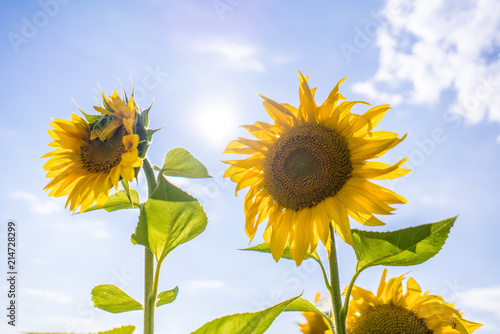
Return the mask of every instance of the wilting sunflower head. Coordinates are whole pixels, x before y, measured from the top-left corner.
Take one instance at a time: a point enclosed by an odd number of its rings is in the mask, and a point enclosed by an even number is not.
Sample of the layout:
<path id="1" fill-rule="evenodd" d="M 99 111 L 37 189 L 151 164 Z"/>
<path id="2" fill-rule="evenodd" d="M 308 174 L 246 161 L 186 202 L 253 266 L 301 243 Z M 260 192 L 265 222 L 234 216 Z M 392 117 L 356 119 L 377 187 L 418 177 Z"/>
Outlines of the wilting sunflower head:
<path id="1" fill-rule="evenodd" d="M 44 164 L 44 170 L 48 171 L 47 177 L 52 179 L 44 189 L 50 189 L 49 196 L 69 196 L 66 205 L 74 212 L 80 206 L 80 212 L 86 211 L 95 202 L 100 208 L 107 202 L 111 186 L 118 188 L 118 183 L 121 179 L 132 181 L 142 163 L 141 157 L 144 157 L 148 142 L 146 134 L 147 118 L 142 116 L 132 97 L 128 100 L 126 95 L 122 101 L 116 91 L 108 98 L 103 93 L 103 106 L 94 107 L 102 115 L 86 115 L 84 119 L 72 113 L 71 120 L 55 119 L 49 124 L 54 128 L 47 131 L 54 141 L 48 145 L 56 148 L 41 158 L 51 158 Z"/>
<path id="2" fill-rule="evenodd" d="M 315 89 L 310 89 L 305 78 L 299 72 L 300 82 L 299 90 L 300 104 L 298 108 L 278 103 L 263 96 L 265 108 L 275 124 L 260 122 L 244 126 L 256 139 L 240 138 L 229 143 L 224 153 L 233 153 L 251 155 L 246 159 L 225 161 L 231 165 L 224 175 L 237 183 L 236 192 L 246 187 L 250 187 L 245 199 L 246 231 L 251 240 L 255 235 L 258 225 L 268 219 L 268 223 L 263 237 L 277 262 L 288 244 L 292 255 L 298 266 L 308 251 L 313 252 L 319 240 L 328 248 L 330 244 L 330 222 L 338 234 L 347 242 L 352 244 L 349 216 L 363 224 L 373 226 L 385 224 L 373 214 L 391 214 L 394 209 L 390 204 L 401 204 L 407 202 L 404 198 L 389 190 L 370 181 L 396 178 L 404 175 L 410 171 L 400 167 L 405 163 L 406 158 L 392 165 L 370 160 L 380 157 L 403 140 L 396 133 L 373 130 L 389 109 L 389 105 L 371 107 L 362 115 L 351 113 L 351 108 L 357 104 L 370 105 L 366 102 L 354 101 L 338 102 L 346 99 L 339 92 L 339 86 L 345 79 L 341 80 L 331 92 L 325 102 L 318 107 L 314 99 Z"/>
<path id="3" fill-rule="evenodd" d="M 306 319 L 306 323 L 302 324 L 299 323 L 300 331 L 304 334 L 332 334 L 331 328 L 327 320 L 322 316 L 316 313 L 312 312 L 303 312 L 302 314 Z M 315 302 L 317 302 L 322 296 L 318 293 L 315 297 Z"/>
<path id="4" fill-rule="evenodd" d="M 351 300 L 346 321 L 348 334 L 402 333 L 409 334 L 470 334 L 483 325 L 462 319 L 462 313 L 455 309 L 453 304 L 445 303 L 441 296 L 430 295 L 426 291 L 422 296 L 422 290 L 413 278 L 408 278 L 406 291 L 404 295 L 402 282 L 404 275 L 390 279 L 387 283 L 385 282 L 387 271 L 385 269 L 376 296 L 369 291 L 356 286 L 353 287 Z"/>

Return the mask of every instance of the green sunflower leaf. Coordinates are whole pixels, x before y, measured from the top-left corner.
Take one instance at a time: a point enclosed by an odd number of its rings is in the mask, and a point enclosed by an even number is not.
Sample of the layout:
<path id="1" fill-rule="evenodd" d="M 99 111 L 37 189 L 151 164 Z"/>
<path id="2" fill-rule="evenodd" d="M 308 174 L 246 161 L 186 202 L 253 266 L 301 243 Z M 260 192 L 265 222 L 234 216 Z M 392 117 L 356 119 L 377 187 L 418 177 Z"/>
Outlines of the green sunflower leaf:
<path id="1" fill-rule="evenodd" d="M 312 312 L 324 316 L 325 314 L 314 306 L 312 303 L 307 300 L 300 297 L 298 297 L 287 307 L 285 311 L 293 311 L 308 312 Z"/>
<path id="2" fill-rule="evenodd" d="M 352 232 L 355 253 L 358 261 L 356 270 L 359 272 L 369 267 L 377 265 L 396 266 L 408 266 L 423 263 L 438 253 L 444 244 L 453 225 L 457 217 L 453 217 L 439 222 L 412 227 L 390 232 L 370 232 L 353 229 Z"/>
<path id="3" fill-rule="evenodd" d="M 107 202 L 102 208 L 109 212 L 124 209 L 139 208 L 140 205 L 138 192 L 134 189 L 130 189 L 130 200 L 125 190 L 121 190 L 117 192 L 109 197 Z M 92 211 L 100 209 L 97 205 L 93 205 L 84 212 Z"/>
<path id="4" fill-rule="evenodd" d="M 143 308 L 141 303 L 132 298 L 119 288 L 111 284 L 97 285 L 92 291 L 92 301 L 94 302 L 94 306 L 109 312 L 114 313 L 118 313 L 136 310 L 140 310 Z"/>
<path id="5" fill-rule="evenodd" d="M 239 250 L 248 251 L 254 251 L 263 253 L 267 253 L 271 254 L 271 250 L 269 246 L 265 243 L 261 243 L 261 244 L 251 247 L 242 249 Z M 307 252 L 305 255 L 304 260 L 311 259 L 319 260 L 319 258 L 316 251 L 312 252 L 313 253 Z M 294 260 L 292 257 L 288 246 L 287 246 L 284 251 L 281 257 L 281 258 L 285 259 Z"/>
<path id="6" fill-rule="evenodd" d="M 266 309 L 259 312 L 235 314 L 216 319 L 206 324 L 190 334 L 216 334 L 220 333 L 243 334 L 262 334 L 268 329 L 277 316 L 287 309 L 287 307 L 299 297 L 295 297 Z"/>
<path id="7" fill-rule="evenodd" d="M 194 238 L 200 234 L 205 230 L 207 223 L 207 217 L 202 207 L 196 199 L 171 184 L 161 175 L 158 179 L 158 186 L 152 194 L 149 199 L 142 207 L 138 225 L 132 237 L 132 243 L 146 246 L 154 253 L 158 262 L 162 262 L 165 257 L 176 247 Z"/>
<path id="8" fill-rule="evenodd" d="M 286 309 L 285 311 L 291 311 L 308 312 L 312 312 L 322 316 L 332 326 L 333 326 L 331 319 L 328 318 L 328 316 L 307 300 L 300 297 L 299 297 L 293 301 Z"/>
<path id="9" fill-rule="evenodd" d="M 132 334 L 134 331 L 136 327 L 131 325 L 127 325 L 129 326 L 124 326 L 110 330 L 106 331 L 102 331 L 95 334 Z M 65 333 L 60 333 L 62 332 L 56 333 L 40 333 L 30 332 L 25 334 L 67 334 Z"/>
<path id="10" fill-rule="evenodd" d="M 135 326 L 129 325 L 128 326 L 124 326 L 119 328 L 117 328 L 107 331 L 96 333 L 99 334 L 131 334 L 134 332 L 135 328 Z"/>
<path id="11" fill-rule="evenodd" d="M 176 299 L 178 292 L 178 287 L 173 288 L 175 289 L 164 291 L 158 294 L 157 299 L 156 307 L 171 303 Z"/>
<path id="12" fill-rule="evenodd" d="M 97 334 L 131 334 L 134 332 L 135 328 L 135 326 L 129 325 L 128 326 L 124 326 L 119 328 L 116 328 L 110 331 L 106 332 L 101 332 Z"/>
<path id="13" fill-rule="evenodd" d="M 177 176 L 191 178 L 209 178 L 207 170 L 203 164 L 198 160 L 191 155 L 188 151 L 183 148 L 174 148 L 167 153 L 165 157 L 163 166 L 160 172 L 167 176 Z M 155 169 L 160 170 L 159 168 L 155 166 Z"/>

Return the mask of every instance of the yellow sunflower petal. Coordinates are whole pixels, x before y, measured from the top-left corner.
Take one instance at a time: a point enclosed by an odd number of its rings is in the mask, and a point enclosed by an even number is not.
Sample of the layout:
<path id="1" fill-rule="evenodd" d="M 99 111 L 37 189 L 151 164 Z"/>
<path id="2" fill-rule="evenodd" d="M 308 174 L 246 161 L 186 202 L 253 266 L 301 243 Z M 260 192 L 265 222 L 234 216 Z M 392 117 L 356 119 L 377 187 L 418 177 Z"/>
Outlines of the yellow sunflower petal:
<path id="1" fill-rule="evenodd" d="M 299 71 L 300 84 L 299 87 L 299 94 L 300 102 L 299 111 L 303 118 L 307 122 L 313 122 L 316 120 L 315 113 L 316 107 L 317 107 L 312 94 L 311 90 L 308 85 L 307 80 Z"/>
<path id="2" fill-rule="evenodd" d="M 287 216 L 290 214 L 285 214 L 278 216 L 277 221 L 272 225 L 271 230 L 271 237 L 268 243 L 270 247 L 272 255 L 277 263 L 281 257 L 286 246 L 288 242 L 291 228 L 290 225 L 290 221 Z"/>
<path id="3" fill-rule="evenodd" d="M 403 158 L 402 160 L 393 165 L 386 164 L 381 162 L 373 161 L 365 161 L 364 163 L 354 166 L 353 175 L 356 175 L 366 179 L 381 180 L 392 179 L 400 177 L 405 175 L 412 170 L 410 169 L 400 168 L 407 160 L 407 158 Z"/>
<path id="4" fill-rule="evenodd" d="M 295 117 L 287 108 L 276 102 L 262 95 L 259 95 L 264 99 L 263 106 L 274 121 L 281 126 L 292 125 Z"/>
<path id="5" fill-rule="evenodd" d="M 269 124 L 261 122 L 256 122 L 252 125 L 242 125 L 241 127 L 245 128 L 248 131 L 258 139 L 261 140 L 272 140 L 276 138 L 276 131 L 273 130 L 273 126 Z"/>
<path id="6" fill-rule="evenodd" d="M 310 231 L 313 223 L 311 220 L 311 210 L 308 208 L 300 210 L 294 214 L 296 216 L 291 233 L 291 241 L 290 250 L 291 254 L 295 261 L 298 267 L 300 265 L 308 250 L 311 243 L 311 235 Z"/>
<path id="7" fill-rule="evenodd" d="M 359 116 L 349 129 L 346 135 L 350 137 L 354 135 L 359 136 L 363 136 L 371 132 L 382 119 L 386 113 L 390 109 L 389 105 L 382 105 L 371 108 L 363 114 Z"/>
<path id="8" fill-rule="evenodd" d="M 326 210 L 332 222 L 333 227 L 336 233 L 346 242 L 351 245 L 353 245 L 350 224 L 348 216 L 346 206 L 337 198 L 331 197 L 326 199 Z"/>
<path id="9" fill-rule="evenodd" d="M 345 79 L 340 80 L 324 102 L 317 110 L 317 122 L 322 123 L 329 120 L 330 127 L 334 128 L 337 124 L 338 120 L 338 113 L 332 114 L 337 106 L 339 100 L 344 100 L 345 98 L 339 92 L 339 86 L 348 78 L 343 78 Z"/>

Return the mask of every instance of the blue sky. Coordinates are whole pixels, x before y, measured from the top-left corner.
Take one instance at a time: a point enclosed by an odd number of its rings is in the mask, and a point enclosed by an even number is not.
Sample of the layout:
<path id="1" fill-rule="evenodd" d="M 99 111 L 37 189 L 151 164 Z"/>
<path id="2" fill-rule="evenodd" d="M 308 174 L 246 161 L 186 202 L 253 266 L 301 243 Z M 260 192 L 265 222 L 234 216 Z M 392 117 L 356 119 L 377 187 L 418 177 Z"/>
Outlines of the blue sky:
<path id="1" fill-rule="evenodd" d="M 157 333 L 188 334 L 208 321 L 230 313 L 255 311 L 301 293 L 311 300 L 317 291 L 325 293 L 319 269 L 307 261 L 297 269 L 292 261 L 274 262 L 270 256 L 238 251 L 249 243 L 244 231 L 243 194 L 234 198 L 235 185 L 221 177 L 225 169 L 222 152 L 228 141 L 247 134 L 238 125 L 270 120 L 262 106 L 258 92 L 278 101 L 298 105 L 298 71 L 310 75 L 309 85 L 318 88 L 316 97 L 321 103 L 340 78 L 349 77 L 340 90 L 347 98 L 376 104 L 391 103 L 393 108 L 377 128 L 407 134 L 407 139 L 380 161 L 395 162 L 406 155 L 413 172 L 399 181 L 382 183 L 409 199 L 379 230 L 392 230 L 460 215 L 442 252 L 425 264 L 408 268 L 389 267 L 389 275 L 395 276 L 409 271 L 423 289 L 456 303 L 467 319 L 486 324 L 475 333 L 487 334 L 500 332 L 500 288 L 498 258 L 498 225 L 500 145 L 500 5 L 496 0 L 466 1 L 348 1 L 326 2 L 242 0 L 136 1 L 95 1 L 45 0 L 37 1 L 3 1 L 0 6 L 2 116 L 0 122 L 0 152 L 3 157 L 0 222 L 14 219 L 19 227 L 19 329 L 34 331 L 96 332 L 127 324 L 141 325 L 141 313 L 111 314 L 91 307 L 90 291 L 96 284 L 115 283 L 137 299 L 141 300 L 143 249 L 129 242 L 137 221 L 137 212 L 72 214 L 63 208 L 65 199 L 49 198 L 42 189 L 47 182 L 40 157 L 49 150 L 47 128 L 52 118 L 69 118 L 71 113 L 79 113 L 72 99 L 85 111 L 93 111 L 98 84 L 109 94 L 121 87 L 118 79 L 131 91 L 130 77 L 135 83 L 137 101 L 144 109 L 155 97 L 150 126 L 165 128 L 156 134 L 147 156 L 153 163 L 161 164 L 165 153 L 173 147 L 185 147 L 206 165 L 213 179 L 172 181 L 200 198 L 210 220 L 205 233 L 174 251 L 165 261 L 159 288 L 165 291 L 179 285 L 178 301 L 157 310 Z M 341 285 L 346 286 L 354 270 L 355 258 L 349 246 L 339 244 Z M 300 314 L 292 313 L 281 316 L 267 333 L 299 333 Z M 357 284 L 375 292 L 383 267 L 364 271 Z M 145 195 L 145 182 L 141 175 L 137 189 Z M 0 238 L 4 246 L 6 227 L 2 227 Z"/>

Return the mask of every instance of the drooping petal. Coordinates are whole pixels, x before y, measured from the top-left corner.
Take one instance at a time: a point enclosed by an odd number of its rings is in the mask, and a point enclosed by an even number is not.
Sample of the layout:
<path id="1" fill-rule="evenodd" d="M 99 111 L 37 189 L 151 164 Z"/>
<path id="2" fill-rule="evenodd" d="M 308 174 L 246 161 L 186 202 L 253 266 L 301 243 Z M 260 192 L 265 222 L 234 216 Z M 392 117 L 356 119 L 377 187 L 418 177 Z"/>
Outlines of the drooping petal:
<path id="1" fill-rule="evenodd" d="M 401 167 L 407 160 L 407 158 L 403 158 L 403 159 L 393 165 L 386 164 L 381 162 L 373 161 L 366 161 L 363 163 L 357 165 L 359 166 L 354 166 L 353 175 L 356 175 L 366 179 L 381 180 L 392 179 L 400 177 L 405 175 L 411 171 L 411 169 L 401 168 Z"/>

